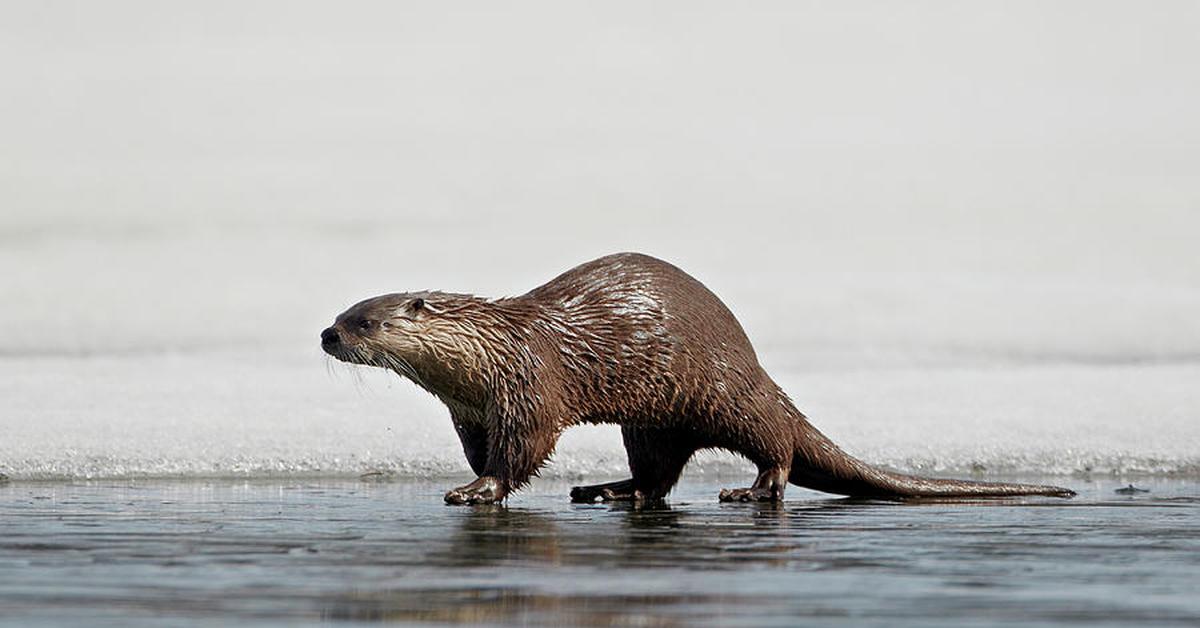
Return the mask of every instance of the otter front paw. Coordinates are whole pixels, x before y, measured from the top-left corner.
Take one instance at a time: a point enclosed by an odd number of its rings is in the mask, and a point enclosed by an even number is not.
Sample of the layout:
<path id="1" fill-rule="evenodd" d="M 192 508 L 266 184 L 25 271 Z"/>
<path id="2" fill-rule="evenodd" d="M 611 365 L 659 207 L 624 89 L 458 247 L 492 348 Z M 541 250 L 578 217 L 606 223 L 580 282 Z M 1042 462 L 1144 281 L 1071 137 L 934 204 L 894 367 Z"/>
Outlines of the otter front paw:
<path id="1" fill-rule="evenodd" d="M 489 504 L 499 502 L 505 497 L 505 493 L 502 489 L 500 484 L 494 477 L 484 476 L 467 485 L 456 488 L 446 493 L 444 499 L 447 504 L 461 505 L 468 504 Z"/>

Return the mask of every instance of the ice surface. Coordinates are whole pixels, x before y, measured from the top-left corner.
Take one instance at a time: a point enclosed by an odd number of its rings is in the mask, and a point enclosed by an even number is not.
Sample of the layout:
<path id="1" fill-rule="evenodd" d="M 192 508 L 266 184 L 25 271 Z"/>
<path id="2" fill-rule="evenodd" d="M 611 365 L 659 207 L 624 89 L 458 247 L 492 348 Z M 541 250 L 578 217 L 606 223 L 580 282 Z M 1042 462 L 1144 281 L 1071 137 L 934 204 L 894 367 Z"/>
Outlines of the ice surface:
<path id="1" fill-rule="evenodd" d="M 386 373 L 331 363 L 318 349 L 317 334 L 341 310 L 362 297 L 392 291 L 434 287 L 493 295 L 520 293 L 586 256 L 626 247 L 602 232 L 575 252 L 570 244 L 512 232 L 503 243 L 526 242 L 505 256 L 489 235 L 464 228 L 450 238 L 444 227 L 325 237 L 303 222 L 279 231 L 254 227 L 195 228 L 159 233 L 51 233 L 4 246 L 0 290 L 8 306 L 0 311 L 0 325 L 17 333 L 1 349 L 0 471 L 15 478 L 387 473 L 427 476 L 468 472 L 443 406 L 410 384 Z M 940 258 L 954 259 L 953 246 L 880 271 L 881 260 L 867 252 L 827 245 L 821 254 L 750 251 L 705 253 L 666 232 L 641 236 L 640 243 L 678 261 L 710 284 L 743 319 L 765 365 L 819 428 L 865 460 L 906 470 L 954 473 L 1121 473 L 1195 474 L 1200 467 L 1200 329 L 1200 289 L 1161 278 L 1104 282 L 1059 271 L 1016 277 L 979 270 L 924 268 Z M 614 429 L 579 427 L 567 433 L 548 473 L 568 476 L 621 474 L 626 464 Z M 747 465 L 724 455 L 702 454 L 690 472 L 745 470 Z"/>
<path id="2" fill-rule="evenodd" d="M 316 346 L 318 332 L 351 302 L 384 292 L 434 288 L 495 296 L 521 293 L 582 261 L 619 250 L 640 250 L 675 262 L 710 286 L 742 320 L 765 365 L 819 426 L 854 454 L 906 470 L 997 473 L 1149 472 L 1195 474 L 1200 453 L 1200 277 L 1199 89 L 1185 80 L 1199 51 L 1189 21 L 1100 2 L 1082 23 L 1072 11 L 1041 7 L 936 16 L 904 8 L 866 12 L 807 9 L 696 12 L 682 3 L 645 22 L 554 6 L 538 13 L 379 7 L 375 17 L 296 6 L 255 12 L 208 4 L 186 17 L 119 4 L 102 8 L 14 7 L 0 22 L 0 66 L 6 79 L 0 126 L 0 471 L 15 478 L 162 475 L 342 474 L 379 470 L 420 476 L 467 471 L 442 407 L 410 385 L 382 375 L 327 367 Z M 613 429 L 580 428 L 567 433 L 550 474 L 620 474 L 625 463 Z M 726 458 L 703 456 L 694 470 L 744 469 Z"/>
<path id="3" fill-rule="evenodd" d="M 0 470 L 14 478 L 80 478 L 164 476 L 350 475 L 376 471 L 405 476 L 433 476 L 469 473 L 444 408 L 430 396 L 394 375 L 331 365 L 314 350 L 275 354 L 130 355 L 75 358 L 6 359 L 0 362 L 0 390 L 7 402 L 0 451 Z M 1200 402 L 1200 367 L 1193 365 L 1150 366 L 1051 366 L 1020 368 L 917 368 L 832 372 L 782 372 L 778 378 L 817 425 L 850 451 L 874 463 L 921 472 L 1005 474 L 1125 473 L 1194 474 L 1200 471 L 1200 425 L 1193 412 Z M 581 427 L 568 431 L 547 474 L 554 476 L 614 475 L 626 471 L 619 436 L 611 427 Z M 688 472 L 709 473 L 751 469 L 729 456 L 701 454 Z"/>

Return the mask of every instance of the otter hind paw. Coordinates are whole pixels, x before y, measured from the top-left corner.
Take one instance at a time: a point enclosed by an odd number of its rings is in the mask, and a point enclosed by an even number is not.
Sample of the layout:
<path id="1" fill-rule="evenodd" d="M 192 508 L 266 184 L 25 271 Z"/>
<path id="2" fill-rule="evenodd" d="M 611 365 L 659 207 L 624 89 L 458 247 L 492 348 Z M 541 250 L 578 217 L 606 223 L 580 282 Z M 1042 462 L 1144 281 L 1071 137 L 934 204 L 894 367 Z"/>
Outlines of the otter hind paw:
<path id="1" fill-rule="evenodd" d="M 770 502 L 779 501 L 780 497 L 777 492 L 767 488 L 755 488 L 722 489 L 719 495 L 719 501 L 724 502 Z"/>
<path id="2" fill-rule="evenodd" d="M 632 479 L 622 481 L 594 485 L 573 487 L 570 493 L 571 501 L 577 503 L 593 503 L 598 500 L 604 502 L 627 501 L 641 502 L 646 499 L 642 492 L 633 488 Z"/>

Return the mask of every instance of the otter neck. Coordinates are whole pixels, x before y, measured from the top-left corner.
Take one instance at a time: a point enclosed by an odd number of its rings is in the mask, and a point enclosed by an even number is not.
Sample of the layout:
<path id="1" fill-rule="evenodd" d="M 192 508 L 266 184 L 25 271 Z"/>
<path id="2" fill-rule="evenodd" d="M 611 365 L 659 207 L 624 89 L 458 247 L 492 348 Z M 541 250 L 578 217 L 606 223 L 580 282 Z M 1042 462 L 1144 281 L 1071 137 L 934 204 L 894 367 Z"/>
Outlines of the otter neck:
<path id="1" fill-rule="evenodd" d="M 440 399 L 464 405 L 482 408 L 492 401 L 509 397 L 520 383 L 528 380 L 526 375 L 536 362 L 531 345 L 533 321 L 538 315 L 510 299 L 475 303 L 471 307 L 442 314 L 449 322 L 459 328 L 444 340 L 430 342 L 424 355 L 412 363 L 414 374 L 404 374 Z"/>

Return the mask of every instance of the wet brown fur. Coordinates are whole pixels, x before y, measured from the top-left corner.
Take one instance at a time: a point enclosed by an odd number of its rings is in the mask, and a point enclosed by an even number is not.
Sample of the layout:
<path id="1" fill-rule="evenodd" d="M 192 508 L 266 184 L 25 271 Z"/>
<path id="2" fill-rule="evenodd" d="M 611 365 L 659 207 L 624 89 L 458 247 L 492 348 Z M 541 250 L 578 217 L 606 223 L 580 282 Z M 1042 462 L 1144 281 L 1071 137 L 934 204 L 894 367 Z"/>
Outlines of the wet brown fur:
<path id="1" fill-rule="evenodd" d="M 449 503 L 497 502 L 528 482 L 549 458 L 562 431 L 575 424 L 621 424 L 632 476 L 629 480 L 573 489 L 573 499 L 658 499 L 668 494 L 690 457 L 699 449 L 720 448 L 742 454 L 757 466 L 760 474 L 751 488 L 721 491 L 722 500 L 781 500 L 787 483 L 843 495 L 887 498 L 1040 495 L 1068 496 L 1074 493 L 1059 487 L 922 478 L 880 470 L 847 455 L 811 425 L 761 367 L 749 340 L 728 308 L 702 284 L 673 265 L 645 255 L 624 252 L 582 264 L 522 296 L 491 300 L 469 295 L 429 292 L 384 295 L 364 301 L 344 312 L 327 332 L 338 338 L 324 348 L 339 360 L 394 369 L 446 403 L 471 467 L 480 479 L 447 493 Z"/>

